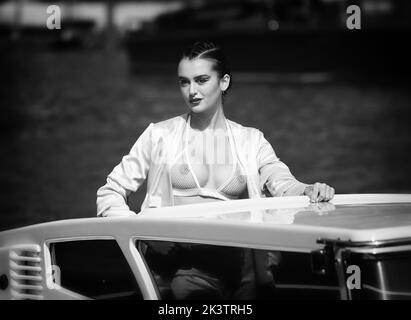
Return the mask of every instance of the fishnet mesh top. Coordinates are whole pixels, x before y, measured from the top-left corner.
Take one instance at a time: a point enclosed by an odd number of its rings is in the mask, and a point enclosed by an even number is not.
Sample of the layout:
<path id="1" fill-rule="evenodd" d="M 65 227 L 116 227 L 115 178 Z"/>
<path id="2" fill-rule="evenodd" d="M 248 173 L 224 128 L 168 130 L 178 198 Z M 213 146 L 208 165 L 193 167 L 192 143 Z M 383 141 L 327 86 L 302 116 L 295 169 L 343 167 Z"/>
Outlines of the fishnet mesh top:
<path id="1" fill-rule="evenodd" d="M 183 196 L 205 195 L 205 186 L 209 178 L 210 171 L 208 167 L 205 165 L 192 170 L 187 162 L 183 163 L 179 162 L 174 164 L 171 168 L 171 183 L 174 190 L 174 195 Z M 232 199 L 237 198 L 244 192 L 247 185 L 245 176 L 238 165 L 235 165 L 235 171 L 230 167 L 231 174 L 226 181 L 213 191 L 219 193 L 220 195 L 219 199 L 224 198 Z M 185 158 L 183 152 L 181 155 L 181 160 Z M 207 195 L 212 197 L 212 192 Z M 197 177 L 198 185 L 195 179 Z"/>
<path id="2" fill-rule="evenodd" d="M 235 164 L 231 165 L 220 166 L 219 170 L 215 170 L 213 180 L 220 183 L 219 187 L 211 189 L 205 187 L 210 177 L 210 167 L 206 165 L 200 165 L 192 166 L 188 157 L 187 147 L 189 123 L 187 124 L 186 144 L 180 152 L 170 169 L 171 181 L 174 196 L 180 196 L 184 197 L 195 196 L 205 196 L 223 200 L 236 199 L 244 192 L 247 186 L 246 178 L 238 162 L 234 151 L 232 141 L 230 141 L 233 160 Z"/>

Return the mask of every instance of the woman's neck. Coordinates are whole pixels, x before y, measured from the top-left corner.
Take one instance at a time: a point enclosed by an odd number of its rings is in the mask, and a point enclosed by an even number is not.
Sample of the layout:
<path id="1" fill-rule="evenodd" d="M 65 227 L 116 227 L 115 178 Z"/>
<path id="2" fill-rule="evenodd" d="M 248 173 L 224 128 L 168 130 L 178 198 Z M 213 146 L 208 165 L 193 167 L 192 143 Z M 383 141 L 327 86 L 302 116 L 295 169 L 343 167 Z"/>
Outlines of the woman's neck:
<path id="1" fill-rule="evenodd" d="M 225 129 L 225 118 L 222 106 L 218 106 L 217 108 L 207 113 L 208 112 L 197 113 L 191 112 L 191 127 L 200 131 L 203 131 L 209 129 L 213 130 L 220 129 Z"/>

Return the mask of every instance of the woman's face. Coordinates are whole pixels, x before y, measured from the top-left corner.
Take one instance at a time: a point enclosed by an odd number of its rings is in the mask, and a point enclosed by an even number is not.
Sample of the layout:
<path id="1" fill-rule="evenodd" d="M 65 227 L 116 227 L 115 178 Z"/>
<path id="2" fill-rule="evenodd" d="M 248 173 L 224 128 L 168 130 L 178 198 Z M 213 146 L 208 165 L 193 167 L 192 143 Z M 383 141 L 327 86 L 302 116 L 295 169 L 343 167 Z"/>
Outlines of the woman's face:
<path id="1" fill-rule="evenodd" d="M 213 67 L 213 62 L 207 59 L 197 58 L 191 60 L 187 58 L 185 58 L 180 61 L 178 68 L 178 72 L 180 88 L 185 101 L 191 110 L 196 113 L 206 112 L 214 110 L 221 105 L 222 98 L 222 91 L 228 89 L 229 80 L 229 76 L 227 75 L 221 79 Z"/>

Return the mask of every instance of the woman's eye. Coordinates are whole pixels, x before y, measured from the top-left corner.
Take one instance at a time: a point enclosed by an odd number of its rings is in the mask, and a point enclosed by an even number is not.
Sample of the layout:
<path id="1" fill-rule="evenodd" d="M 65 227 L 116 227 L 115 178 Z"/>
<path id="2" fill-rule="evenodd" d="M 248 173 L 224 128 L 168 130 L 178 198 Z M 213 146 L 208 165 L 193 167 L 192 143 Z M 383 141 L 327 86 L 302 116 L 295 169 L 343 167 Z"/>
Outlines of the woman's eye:
<path id="1" fill-rule="evenodd" d="M 201 78 L 196 81 L 200 84 L 203 84 L 209 80 L 206 78 Z"/>
<path id="2" fill-rule="evenodd" d="M 188 83 L 188 81 L 186 80 L 180 80 L 179 82 L 180 86 L 186 86 Z"/>

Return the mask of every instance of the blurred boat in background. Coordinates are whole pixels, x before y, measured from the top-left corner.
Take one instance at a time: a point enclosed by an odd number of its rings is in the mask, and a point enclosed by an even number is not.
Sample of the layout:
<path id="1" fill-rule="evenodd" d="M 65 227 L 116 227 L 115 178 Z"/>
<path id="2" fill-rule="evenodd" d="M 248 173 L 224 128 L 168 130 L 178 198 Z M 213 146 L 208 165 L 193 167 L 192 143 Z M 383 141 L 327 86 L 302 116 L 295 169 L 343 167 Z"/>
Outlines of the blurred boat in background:
<path id="1" fill-rule="evenodd" d="M 301 1 L 252 1 L 228 0 L 230 1 L 202 1 L 196 5 L 188 5 L 176 11 L 162 14 L 153 20 L 143 23 L 140 29 L 126 31 L 124 42 L 134 72 L 154 71 L 174 73 L 183 48 L 200 39 L 207 39 L 220 43 L 228 56 L 233 70 L 238 72 L 277 73 L 322 73 L 350 80 L 361 78 L 390 80 L 404 78 L 410 71 L 409 65 L 410 49 L 404 44 L 411 34 L 411 23 L 408 17 L 411 12 L 411 5 L 404 1 L 357 1 L 361 8 L 361 30 L 349 30 L 346 25 L 348 1 L 317 1 L 313 0 Z"/>

